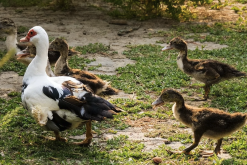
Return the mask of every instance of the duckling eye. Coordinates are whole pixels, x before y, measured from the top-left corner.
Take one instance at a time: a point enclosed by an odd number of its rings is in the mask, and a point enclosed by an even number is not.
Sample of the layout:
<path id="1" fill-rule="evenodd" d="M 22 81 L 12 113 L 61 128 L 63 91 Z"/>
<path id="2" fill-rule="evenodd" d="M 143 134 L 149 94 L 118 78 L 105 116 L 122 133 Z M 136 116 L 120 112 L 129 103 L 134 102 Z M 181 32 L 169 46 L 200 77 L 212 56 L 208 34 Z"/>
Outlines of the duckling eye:
<path id="1" fill-rule="evenodd" d="M 163 97 L 167 97 L 167 93 L 165 93 L 164 92 Z"/>

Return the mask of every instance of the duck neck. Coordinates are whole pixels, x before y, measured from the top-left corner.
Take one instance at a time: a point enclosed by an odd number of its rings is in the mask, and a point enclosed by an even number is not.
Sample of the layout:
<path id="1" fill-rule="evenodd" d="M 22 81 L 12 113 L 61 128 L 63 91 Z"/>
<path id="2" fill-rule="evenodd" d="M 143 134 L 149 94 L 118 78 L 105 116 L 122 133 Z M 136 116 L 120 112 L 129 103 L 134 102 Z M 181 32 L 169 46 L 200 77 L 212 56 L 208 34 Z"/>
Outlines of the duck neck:
<path id="1" fill-rule="evenodd" d="M 48 44 L 45 42 L 40 42 L 34 46 L 36 46 L 36 55 L 35 57 L 31 62 L 28 67 L 25 73 L 23 80 L 24 82 L 31 77 L 40 76 L 47 76 L 46 72 L 46 68 L 48 59 L 48 50 L 49 44 Z M 47 42 L 49 43 L 48 40 Z"/>
<path id="2" fill-rule="evenodd" d="M 15 34 L 11 34 L 6 37 L 6 41 L 5 42 L 7 49 L 7 51 L 10 51 L 11 49 L 15 49 L 16 53 L 20 51 L 21 50 L 17 47 L 16 43 L 17 45 L 17 33 L 13 33 Z"/>
<path id="3" fill-rule="evenodd" d="M 180 50 L 179 54 L 177 58 L 177 64 L 179 69 L 184 72 L 187 73 L 187 68 L 186 68 L 188 63 L 189 63 L 187 56 L 187 48 L 184 50 Z"/>
<path id="4" fill-rule="evenodd" d="M 70 69 L 68 65 L 68 61 L 67 58 L 68 54 L 68 50 L 60 50 L 59 53 L 60 51 L 60 56 L 55 65 L 54 71 L 56 76 L 60 75 L 64 75 L 66 72 L 67 74 Z"/>
<path id="5" fill-rule="evenodd" d="M 185 60 L 187 60 L 188 62 L 187 55 L 187 48 L 184 50 L 180 50 L 177 60 L 180 58 L 184 61 Z"/>
<path id="6" fill-rule="evenodd" d="M 174 100 L 176 104 L 177 109 L 179 109 L 185 107 L 184 97 L 183 99 L 182 95 L 178 95 Z"/>

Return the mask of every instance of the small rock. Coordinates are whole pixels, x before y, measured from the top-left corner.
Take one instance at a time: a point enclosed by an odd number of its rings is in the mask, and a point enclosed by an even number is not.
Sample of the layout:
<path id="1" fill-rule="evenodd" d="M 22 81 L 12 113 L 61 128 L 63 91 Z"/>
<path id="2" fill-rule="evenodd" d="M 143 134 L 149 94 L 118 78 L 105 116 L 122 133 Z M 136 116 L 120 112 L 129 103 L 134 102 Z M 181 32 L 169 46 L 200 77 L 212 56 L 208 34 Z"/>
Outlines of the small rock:
<path id="1" fill-rule="evenodd" d="M 3 158 L 5 155 L 3 152 L 3 151 L 0 153 Z"/>
<path id="2" fill-rule="evenodd" d="M 163 160 L 159 157 L 154 157 L 153 160 L 154 163 L 160 164 L 162 161 Z"/>

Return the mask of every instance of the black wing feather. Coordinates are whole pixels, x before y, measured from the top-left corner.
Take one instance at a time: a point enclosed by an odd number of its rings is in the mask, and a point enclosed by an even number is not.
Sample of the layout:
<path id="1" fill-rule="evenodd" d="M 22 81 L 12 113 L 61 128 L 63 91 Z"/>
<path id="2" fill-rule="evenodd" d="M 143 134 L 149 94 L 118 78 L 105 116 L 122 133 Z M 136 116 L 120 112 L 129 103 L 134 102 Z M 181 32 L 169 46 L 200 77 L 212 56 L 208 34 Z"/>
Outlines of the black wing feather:
<path id="1" fill-rule="evenodd" d="M 71 127 L 71 123 L 68 122 L 59 116 L 56 112 L 52 111 L 53 117 L 54 118 L 50 121 L 53 121 L 55 125 L 56 123 L 57 127 L 58 125 L 59 131 L 63 131 L 70 128 Z"/>
<path id="2" fill-rule="evenodd" d="M 48 97 L 56 101 L 57 100 L 63 99 L 64 98 L 69 95 L 73 95 L 73 93 L 67 88 L 63 86 L 62 85 L 63 90 L 62 90 L 63 92 L 61 96 L 59 96 L 59 93 L 57 89 L 51 86 L 44 86 L 43 89 L 43 93 Z"/>

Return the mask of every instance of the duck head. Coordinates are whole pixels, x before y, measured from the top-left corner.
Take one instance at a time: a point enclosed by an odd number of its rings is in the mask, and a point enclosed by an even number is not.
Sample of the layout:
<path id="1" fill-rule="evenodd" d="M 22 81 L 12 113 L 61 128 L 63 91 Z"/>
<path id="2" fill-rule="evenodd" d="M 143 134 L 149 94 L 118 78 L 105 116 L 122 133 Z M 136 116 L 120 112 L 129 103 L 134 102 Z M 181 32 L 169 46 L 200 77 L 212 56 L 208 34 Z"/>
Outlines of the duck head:
<path id="1" fill-rule="evenodd" d="M 16 34 L 17 33 L 17 29 L 15 25 L 14 21 L 8 18 L 4 18 L 0 20 L 0 36 L 3 36 L 1 37 L 8 35 Z"/>
<path id="2" fill-rule="evenodd" d="M 39 26 L 34 26 L 36 27 L 31 28 L 25 38 L 20 39 L 20 42 L 29 42 L 33 44 L 33 45 L 30 44 L 26 50 L 23 51 L 25 52 L 19 52 L 17 56 L 18 60 L 19 59 L 23 57 L 27 57 L 29 54 L 30 56 L 31 59 L 31 55 L 30 54 L 36 54 L 36 48 L 37 46 L 41 46 L 41 49 L 48 50 L 49 45 L 49 41 L 48 36 L 46 32 L 43 28 Z"/>
<path id="3" fill-rule="evenodd" d="M 59 52 L 64 51 L 68 51 L 69 49 L 68 45 L 66 41 L 60 38 L 56 38 L 56 39 L 52 41 L 50 45 L 49 50 L 53 51 L 57 51 Z M 65 53 L 60 54 L 62 55 L 66 55 L 66 57 L 68 53 L 67 52 Z"/>
<path id="4" fill-rule="evenodd" d="M 181 94 L 175 90 L 173 89 L 164 89 L 161 93 L 161 94 L 152 104 L 153 108 L 158 107 L 162 105 L 166 102 L 178 102 L 182 100 L 183 100 L 183 98 Z"/>
<path id="5" fill-rule="evenodd" d="M 45 30 L 40 26 L 36 26 L 32 28 L 31 28 L 28 33 L 25 38 L 20 39 L 20 42 L 30 42 L 34 44 L 35 46 L 36 48 L 38 44 L 42 43 L 42 44 L 47 46 L 49 45 L 49 41 L 48 36 Z"/>
<path id="6" fill-rule="evenodd" d="M 170 42 L 169 45 L 168 45 L 161 50 L 164 51 L 173 49 L 176 49 L 180 51 L 187 51 L 187 43 L 182 39 L 178 37 L 173 38 Z"/>

